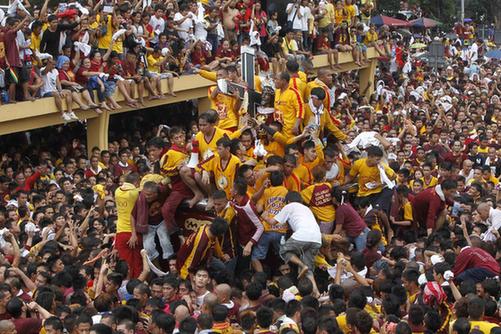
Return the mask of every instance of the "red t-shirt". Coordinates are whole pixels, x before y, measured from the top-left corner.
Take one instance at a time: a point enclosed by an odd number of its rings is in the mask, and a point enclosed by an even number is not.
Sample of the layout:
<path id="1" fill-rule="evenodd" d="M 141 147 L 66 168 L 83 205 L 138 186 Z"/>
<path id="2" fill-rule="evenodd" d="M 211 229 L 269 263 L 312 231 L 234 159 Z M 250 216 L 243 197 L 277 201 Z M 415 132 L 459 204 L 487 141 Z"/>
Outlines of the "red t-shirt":
<path id="1" fill-rule="evenodd" d="M 457 257 L 454 265 L 453 272 L 456 277 L 463 272 L 468 269 L 483 269 L 487 270 L 496 275 L 499 275 L 500 271 L 500 266 L 498 262 L 487 252 L 481 248 L 473 247 L 468 247 L 463 249 Z"/>
<path id="2" fill-rule="evenodd" d="M 42 327 L 42 320 L 37 318 L 21 318 L 17 319 L 11 319 L 15 326 L 17 333 L 30 334 L 38 334 L 40 331 Z"/>
<path id="3" fill-rule="evenodd" d="M 341 224 L 346 233 L 347 237 L 357 237 L 367 226 L 363 219 L 353 207 L 349 203 L 345 203 L 337 207 L 336 212 L 336 225 Z"/>

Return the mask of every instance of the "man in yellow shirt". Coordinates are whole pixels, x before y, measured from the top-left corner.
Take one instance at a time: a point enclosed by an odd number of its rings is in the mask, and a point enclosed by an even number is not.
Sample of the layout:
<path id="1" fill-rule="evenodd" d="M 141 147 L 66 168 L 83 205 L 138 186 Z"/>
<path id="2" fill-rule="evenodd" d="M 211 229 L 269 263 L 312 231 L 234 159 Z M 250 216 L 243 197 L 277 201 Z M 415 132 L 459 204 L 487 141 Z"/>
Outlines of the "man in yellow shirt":
<path id="1" fill-rule="evenodd" d="M 352 4 L 352 0 L 345 0 L 345 3 L 344 8 L 346 16 L 346 20 L 350 26 L 354 27 L 356 24 L 356 9 L 354 5 Z"/>
<path id="2" fill-rule="evenodd" d="M 335 218 L 335 209 L 333 204 L 331 195 L 332 187 L 330 183 L 326 182 L 326 172 L 324 166 L 315 166 L 312 171 L 313 179 L 313 184 L 302 190 L 301 195 L 305 204 L 311 209 L 320 227 L 320 231 L 324 234 L 331 234 L 333 230 Z"/>
<path id="3" fill-rule="evenodd" d="M 287 72 L 278 74 L 275 78 L 275 85 L 276 89 L 275 98 L 275 112 L 277 117 L 283 125 L 282 133 L 289 137 L 301 134 L 301 127 L 304 116 L 304 103 L 299 91 L 289 86 L 290 76 Z"/>
<path id="4" fill-rule="evenodd" d="M 348 137 L 333 123 L 333 121 L 329 114 L 329 111 L 324 108 L 324 103 L 326 96 L 324 89 L 320 87 L 316 87 L 311 90 L 309 101 L 305 104 L 305 111 L 304 126 L 311 126 L 316 130 L 318 138 L 324 138 L 324 130 L 326 129 L 330 132 L 337 138 L 340 140 L 344 140 Z"/>
<path id="5" fill-rule="evenodd" d="M 232 132 L 236 131 L 238 127 L 239 117 L 239 111 L 241 106 L 241 102 L 237 90 L 231 95 L 221 92 L 218 86 L 216 85 L 208 88 L 208 97 L 211 104 L 211 109 L 215 110 L 218 114 L 219 120 L 218 127 L 224 130 Z M 217 73 L 217 79 L 227 79 L 228 73 L 226 69 L 220 69 Z"/>
<path id="6" fill-rule="evenodd" d="M 245 126 L 237 131 L 230 133 L 215 126 L 218 121 L 218 115 L 213 109 L 200 114 L 198 121 L 198 127 L 200 131 L 196 134 L 192 149 L 192 154 L 198 154 L 199 158 L 199 161 L 205 161 L 211 157 L 217 149 L 217 142 L 226 135 L 231 139 L 238 138 L 242 132 L 249 128 Z M 190 200 L 189 205 L 190 208 L 204 198 L 203 192 L 200 190 L 194 177 L 194 171 L 192 167 L 184 166 L 180 168 L 179 173 L 184 183 L 190 188 L 194 195 L 194 197 Z"/>
<path id="7" fill-rule="evenodd" d="M 383 153 L 382 149 L 376 146 L 371 146 L 366 149 L 367 154 L 367 158 L 362 158 L 356 161 L 350 171 L 345 177 L 345 184 L 351 183 L 354 179 L 358 177 L 358 197 L 368 197 L 370 204 L 374 207 L 377 205 L 389 215 L 391 204 L 391 199 L 393 194 L 391 182 L 396 179 L 396 173 L 386 164 L 380 163 L 383 157 Z M 385 178 L 388 182 L 382 182 Z"/>
<path id="8" fill-rule="evenodd" d="M 173 92 L 174 78 L 173 72 L 167 71 L 166 72 L 165 65 L 167 62 L 168 58 L 161 55 L 161 49 L 157 47 L 152 52 L 148 54 L 147 60 L 148 66 L 148 71 L 153 77 L 157 77 L 158 79 L 156 82 L 157 86 L 157 91 L 159 96 L 163 96 L 161 88 L 161 79 L 165 77 L 167 78 L 167 82 L 168 94 L 172 96 L 176 96 Z M 152 80 L 151 84 L 154 85 L 155 81 Z"/>
<path id="9" fill-rule="evenodd" d="M 292 30 L 288 30 L 290 31 L 287 31 L 282 43 L 281 47 L 283 53 L 287 59 L 292 59 L 296 56 L 296 52 L 299 50 L 298 45 L 295 39 L 294 38 L 294 31 Z"/>
<path id="10" fill-rule="evenodd" d="M 306 177 L 302 177 L 303 185 L 310 185 L 314 183 L 314 179 L 312 171 L 315 167 L 324 163 L 324 158 L 322 145 L 319 139 L 314 140 L 310 140 L 306 141 L 303 145 L 303 151 L 302 160 L 299 165 L 302 166 L 306 169 L 307 173 Z"/>
<path id="11" fill-rule="evenodd" d="M 269 187 L 262 188 L 262 190 L 257 198 L 257 208 L 258 212 L 263 212 L 263 216 L 265 216 L 273 218 L 286 205 L 285 198 L 289 190 L 283 186 L 284 176 L 282 172 L 278 171 L 270 172 L 269 180 L 265 181 Z M 264 232 L 257 244 L 252 251 L 252 264 L 255 271 L 262 272 L 263 268 L 261 262 L 266 258 L 270 245 L 279 253 L 280 243 L 281 239 L 287 232 L 287 224 L 282 224 L 270 225 L 267 221 L 263 220 Z"/>
<path id="12" fill-rule="evenodd" d="M 332 0 L 326 0 L 325 5 L 321 5 L 319 13 L 321 16 L 318 22 L 319 33 L 323 33 L 325 30 L 328 34 L 328 38 L 331 43 L 333 40 L 333 27 L 335 20 L 335 8 L 333 4 L 332 5 Z"/>
<path id="13" fill-rule="evenodd" d="M 115 248 L 118 252 L 119 258 L 127 262 L 129 268 L 130 278 L 137 278 L 142 270 L 142 257 L 140 253 L 142 246 L 141 236 L 136 233 L 135 228 L 135 223 L 132 217 L 132 211 L 139 195 L 139 190 L 137 187 L 139 183 L 139 175 L 136 173 L 130 173 L 124 176 L 125 181 L 115 192 L 115 200 L 117 208 L 117 220 L 116 233 Z"/>
<path id="14" fill-rule="evenodd" d="M 233 206 L 231 206 L 229 201 L 225 192 L 221 190 L 218 190 L 213 193 L 214 207 L 217 216 L 223 219 L 228 223 L 228 227 L 227 231 L 223 236 L 219 237 L 215 248 L 220 248 L 223 255 L 223 261 L 225 262 L 225 266 L 230 274 L 234 274 L 237 261 L 237 236 L 236 232 L 237 224 L 237 214 Z"/>
<path id="15" fill-rule="evenodd" d="M 217 141 L 217 153 L 207 160 L 200 163 L 199 166 L 203 172 L 195 172 L 195 178 L 201 187 L 204 188 L 209 195 L 208 208 L 212 208 L 213 204 L 212 195 L 212 189 L 216 188 L 226 192 L 227 196 L 231 196 L 231 191 L 240 162 L 238 158 L 230 152 L 231 146 L 231 140 L 227 137 L 223 137 Z M 211 185 L 211 175 L 214 176 L 215 185 Z"/>
<path id="16" fill-rule="evenodd" d="M 485 334 L 487 333 L 491 333 L 492 328 L 499 327 L 498 324 L 493 323 L 483 320 L 485 309 L 485 301 L 479 297 L 475 295 L 468 303 L 468 311 L 471 328 L 472 330 L 475 329 L 479 330 Z"/>
<path id="17" fill-rule="evenodd" d="M 293 59 L 287 61 L 286 66 L 288 72 L 291 78 L 289 84 L 289 86 L 295 89 L 300 92 L 302 100 L 306 102 L 305 97 L 306 99 L 306 82 L 301 79 L 299 73 L 299 63 L 295 60 L 291 60 Z"/>

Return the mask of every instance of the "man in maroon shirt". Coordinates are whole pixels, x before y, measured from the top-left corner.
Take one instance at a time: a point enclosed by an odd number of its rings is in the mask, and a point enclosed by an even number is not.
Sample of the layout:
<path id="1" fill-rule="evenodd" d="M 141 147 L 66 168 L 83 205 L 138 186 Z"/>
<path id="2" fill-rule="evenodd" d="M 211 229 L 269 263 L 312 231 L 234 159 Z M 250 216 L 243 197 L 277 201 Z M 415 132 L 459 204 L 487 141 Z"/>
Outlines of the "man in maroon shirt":
<path id="1" fill-rule="evenodd" d="M 452 204 L 453 198 L 457 191 L 457 182 L 453 180 L 445 180 L 441 184 L 423 191 L 416 195 L 411 201 L 414 219 L 414 223 L 421 229 L 426 228 L 427 234 L 429 236 L 438 224 L 439 227 L 445 218 L 447 204 Z"/>
<path id="2" fill-rule="evenodd" d="M 16 39 L 18 30 L 20 30 L 29 19 L 29 16 L 25 16 L 23 20 L 21 21 L 13 17 L 7 18 L 4 33 L 4 41 L 7 60 L 8 64 L 19 80 L 23 79 L 24 82 L 20 82 L 23 86 L 23 91 L 27 91 L 27 85 L 26 75 L 22 73 L 23 65 L 19 54 L 19 50 Z M 16 80 L 11 77 L 13 76 L 8 76 L 9 94 L 9 100 L 14 103 L 16 99 Z"/>
<path id="3" fill-rule="evenodd" d="M 467 241 L 463 238 L 459 238 L 455 243 L 456 260 L 453 268 L 453 272 L 457 282 L 459 283 L 466 280 L 472 280 L 478 283 L 483 281 L 487 278 L 498 276 L 500 273 L 500 266 L 494 257 L 484 250 L 480 248 L 476 247 L 467 246 Z"/>

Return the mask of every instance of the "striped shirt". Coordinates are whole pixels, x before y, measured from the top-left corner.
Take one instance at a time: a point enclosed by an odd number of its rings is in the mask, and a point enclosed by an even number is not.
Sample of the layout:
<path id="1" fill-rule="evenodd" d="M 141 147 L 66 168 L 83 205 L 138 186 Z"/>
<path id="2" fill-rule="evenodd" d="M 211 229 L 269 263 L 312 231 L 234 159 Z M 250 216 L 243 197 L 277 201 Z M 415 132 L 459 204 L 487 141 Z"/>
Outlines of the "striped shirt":
<path id="1" fill-rule="evenodd" d="M 186 279 L 190 273 L 206 263 L 208 259 L 212 256 L 212 251 L 215 246 L 216 242 L 209 237 L 209 225 L 205 225 L 198 228 L 198 229 L 195 233 L 191 234 L 181 247 L 177 255 L 177 268 L 182 279 Z"/>

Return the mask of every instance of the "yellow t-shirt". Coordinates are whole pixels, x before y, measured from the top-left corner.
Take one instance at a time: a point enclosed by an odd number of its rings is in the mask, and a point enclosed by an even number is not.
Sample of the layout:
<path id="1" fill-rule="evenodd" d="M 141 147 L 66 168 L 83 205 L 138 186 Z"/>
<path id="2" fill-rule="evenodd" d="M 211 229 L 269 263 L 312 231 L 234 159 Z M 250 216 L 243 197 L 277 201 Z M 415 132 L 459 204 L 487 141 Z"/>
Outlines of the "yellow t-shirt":
<path id="1" fill-rule="evenodd" d="M 297 77 L 291 77 L 289 84 L 289 86 L 295 89 L 301 94 L 301 97 L 305 103 L 306 101 L 306 84 L 299 76 Z"/>
<path id="2" fill-rule="evenodd" d="M 343 20 L 345 16 L 344 9 L 335 9 L 334 17 L 336 26 L 337 26 L 341 25 Z"/>
<path id="3" fill-rule="evenodd" d="M 330 24 L 334 23 L 334 18 L 335 16 L 334 11 L 335 13 L 335 8 L 333 4 L 329 3 L 328 2 L 325 6 L 326 13 L 325 14 L 319 21 L 318 24 L 319 28 L 324 28 L 328 26 Z"/>
<path id="4" fill-rule="evenodd" d="M 148 64 L 148 70 L 151 72 L 157 73 L 161 73 L 162 71 L 160 65 L 164 59 L 165 58 L 161 56 L 157 58 L 154 57 L 153 54 L 149 54 L 147 58 Z"/>
<path id="5" fill-rule="evenodd" d="M 109 46 L 112 40 L 113 31 L 112 20 L 113 20 L 111 15 L 107 15 L 107 25 L 106 34 L 100 37 L 98 37 L 98 48 L 103 49 L 108 49 Z M 100 22 L 102 16 L 98 15 L 96 17 L 96 21 Z"/>
<path id="6" fill-rule="evenodd" d="M 297 42 L 293 39 L 289 41 L 288 42 L 286 38 L 284 38 L 281 46 L 283 52 L 286 56 L 290 54 L 289 53 L 298 51 L 298 47 Z"/>
<path id="7" fill-rule="evenodd" d="M 258 203 L 263 206 L 264 210 L 270 214 L 272 218 L 281 211 L 280 210 L 285 206 L 285 197 L 288 193 L 288 189 L 283 186 L 276 186 L 274 187 L 270 187 L 265 189 L 262 196 L 259 200 Z M 282 233 L 287 233 L 287 224 L 282 224 L 270 225 L 265 221 L 263 221 L 264 231 L 272 231 Z"/>
<path id="8" fill-rule="evenodd" d="M 208 90 L 208 97 L 211 104 L 210 108 L 217 111 L 219 119 L 218 127 L 224 130 L 234 128 L 238 126 L 239 117 L 238 112 L 235 108 L 237 101 L 235 97 L 221 93 L 217 94 L 216 98 L 214 100 L 211 96 L 213 92 L 218 86 L 211 86 Z"/>
<path id="9" fill-rule="evenodd" d="M 284 182 L 284 186 L 291 191 L 293 191 L 300 192 L 302 188 L 300 178 L 296 175 L 294 171 L 289 176 L 285 177 Z"/>
<path id="10" fill-rule="evenodd" d="M 215 183 L 217 188 L 226 192 L 227 196 L 231 198 L 231 189 L 232 189 L 238 167 L 240 166 L 240 160 L 236 156 L 232 155 L 226 165 L 227 166 L 222 166 L 222 162 L 220 157 L 216 152 L 215 155 L 210 158 L 201 164 L 200 167 L 204 170 L 210 172 L 214 174 Z"/>
<path id="11" fill-rule="evenodd" d="M 189 157 L 188 157 L 187 153 L 172 149 L 170 149 L 164 154 L 160 160 L 160 171 L 162 175 L 171 177 L 178 175 L 179 171 L 179 166 L 183 165 L 187 161 Z"/>
<path id="12" fill-rule="evenodd" d="M 136 201 L 139 195 L 139 189 L 132 184 L 128 183 L 124 183 L 121 187 L 117 188 L 115 192 L 115 200 L 117 208 L 117 214 L 118 216 L 116 230 L 117 233 L 126 232 L 132 232 L 131 219 L 131 214 L 134 207 Z"/>
<path id="13" fill-rule="evenodd" d="M 356 15 L 356 10 L 354 5 L 353 4 L 351 5 L 345 5 L 344 8 L 346 16 L 346 20 L 349 26 Z"/>
<path id="14" fill-rule="evenodd" d="M 313 181 L 310 172 L 307 167 L 302 164 L 299 164 L 293 171 L 293 172 L 301 182 L 301 188 L 305 188 L 310 185 L 311 185 L 312 181 Z"/>
<path id="15" fill-rule="evenodd" d="M 301 193 L 304 203 L 310 208 L 318 222 L 323 222 L 330 223 L 334 221 L 335 217 L 335 209 L 332 203 L 332 198 L 331 194 L 332 186 L 326 182 L 317 183 L 310 186 L 303 190 Z"/>
<path id="16" fill-rule="evenodd" d="M 488 152 L 489 147 L 481 148 L 480 145 L 477 149 L 477 153 L 480 154 L 487 154 Z"/>
<path id="17" fill-rule="evenodd" d="M 490 334 L 492 328 L 499 327 L 498 325 L 485 321 L 470 321 L 470 325 L 472 330 L 475 329 L 482 331 L 485 334 Z"/>
<path id="18" fill-rule="evenodd" d="M 283 127 L 282 132 L 285 136 L 293 137 L 292 130 L 298 118 L 299 119 L 304 119 L 304 103 L 300 92 L 292 87 L 288 87 L 285 91 L 277 90 L 276 89 L 274 105 L 275 107 L 275 112 L 278 113 L 278 118 L 282 120 Z"/>
<path id="19" fill-rule="evenodd" d="M 435 187 L 438 183 L 438 179 L 435 177 L 433 175 L 429 183 L 426 183 L 425 179 L 423 178 L 421 178 L 421 180 L 423 183 L 423 189 L 427 189 L 433 187 Z"/>
<path id="20" fill-rule="evenodd" d="M 371 167 L 367 165 L 367 158 L 363 158 L 356 161 L 355 162 L 349 173 L 352 178 L 358 177 L 358 183 L 359 187 L 358 194 L 359 197 L 363 197 L 378 193 L 382 191 L 383 187 L 381 183 L 381 179 L 379 170 L 377 166 Z M 387 176 L 391 179 L 395 179 L 395 174 L 393 170 L 387 165 L 383 164 L 384 169 Z M 377 185 L 373 189 L 369 189 L 367 185 L 372 182 L 377 182 Z"/>
<path id="21" fill-rule="evenodd" d="M 404 213 L 403 217 L 405 221 L 412 221 L 413 219 L 413 215 L 412 206 L 410 202 L 411 201 L 407 201 L 403 206 L 403 213 Z"/>
<path id="22" fill-rule="evenodd" d="M 372 32 L 369 29 L 366 34 L 364 40 L 364 44 L 368 45 L 369 44 L 378 40 L 378 35 L 376 31 Z"/>
<path id="23" fill-rule="evenodd" d="M 204 134 L 200 131 L 196 134 L 195 139 L 199 142 L 199 147 L 200 161 L 205 160 L 211 156 L 216 152 L 217 148 L 216 142 L 225 135 L 226 135 L 231 139 L 237 138 L 241 135 L 241 131 L 236 131 L 232 133 L 228 131 L 222 129 L 216 126 L 214 133 L 212 137 L 209 141 L 206 141 Z"/>

